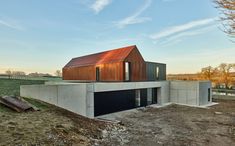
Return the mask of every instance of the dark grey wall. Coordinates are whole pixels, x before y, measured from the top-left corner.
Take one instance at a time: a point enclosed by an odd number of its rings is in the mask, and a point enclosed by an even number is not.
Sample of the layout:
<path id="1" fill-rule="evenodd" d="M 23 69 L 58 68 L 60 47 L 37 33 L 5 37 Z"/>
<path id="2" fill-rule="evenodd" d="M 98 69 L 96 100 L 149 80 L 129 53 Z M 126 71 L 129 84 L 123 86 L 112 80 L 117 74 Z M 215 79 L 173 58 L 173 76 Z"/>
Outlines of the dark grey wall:
<path id="1" fill-rule="evenodd" d="M 158 81 L 166 80 L 166 64 L 151 62 L 146 62 L 146 76 L 148 81 L 149 81 L 160 80 Z M 156 67 L 159 67 L 159 78 L 156 78 Z"/>
<path id="2" fill-rule="evenodd" d="M 94 115 L 97 116 L 115 112 L 131 109 L 136 108 L 136 94 L 135 90 L 123 90 L 119 91 L 115 91 L 99 92 L 95 92 L 94 95 Z M 140 89 L 140 106 L 142 107 L 147 105 L 147 89 Z"/>

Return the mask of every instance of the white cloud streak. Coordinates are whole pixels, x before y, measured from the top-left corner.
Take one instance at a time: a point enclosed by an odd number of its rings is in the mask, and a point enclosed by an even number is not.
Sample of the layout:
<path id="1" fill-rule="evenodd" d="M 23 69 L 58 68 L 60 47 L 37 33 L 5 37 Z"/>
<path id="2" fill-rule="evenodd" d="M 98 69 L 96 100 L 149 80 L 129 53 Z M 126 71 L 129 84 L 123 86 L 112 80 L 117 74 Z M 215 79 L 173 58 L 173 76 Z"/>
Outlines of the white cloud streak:
<path id="1" fill-rule="evenodd" d="M 130 16 L 127 17 L 117 22 L 115 22 L 115 25 L 119 28 L 123 28 L 127 26 L 128 25 L 134 24 L 143 23 L 147 21 L 149 21 L 152 19 L 149 17 L 138 17 L 151 5 L 152 1 L 153 0 L 145 0 L 145 3 L 144 4 L 140 9 Z"/>
<path id="2" fill-rule="evenodd" d="M 18 30 L 22 30 L 24 29 L 20 26 L 16 24 L 11 23 L 4 20 L 0 20 L 0 26 L 4 26 L 12 29 Z"/>
<path id="3" fill-rule="evenodd" d="M 164 30 L 154 34 L 149 37 L 152 39 L 157 40 L 167 37 L 178 34 L 179 33 L 181 33 L 188 30 L 193 29 L 197 27 L 202 27 L 212 23 L 213 21 L 214 23 L 215 18 L 207 18 L 209 19 L 205 19 L 189 22 L 188 23 L 176 26 L 174 26 L 167 28 Z"/>
<path id="4" fill-rule="evenodd" d="M 96 0 L 91 6 L 91 7 L 94 11 L 97 15 L 100 11 L 101 11 L 113 1 L 111 0 Z"/>
<path id="5" fill-rule="evenodd" d="M 182 41 L 183 38 L 194 36 L 206 33 L 212 30 L 216 27 L 218 26 L 216 25 L 211 25 L 213 26 L 208 26 L 193 30 L 186 31 L 179 33 L 176 34 L 172 36 L 170 36 L 166 38 L 162 41 L 161 40 L 158 44 L 162 46 L 167 46 L 172 45 L 181 41 Z M 157 43 L 156 41 L 155 43 Z M 174 42 L 176 43 L 173 43 Z"/>

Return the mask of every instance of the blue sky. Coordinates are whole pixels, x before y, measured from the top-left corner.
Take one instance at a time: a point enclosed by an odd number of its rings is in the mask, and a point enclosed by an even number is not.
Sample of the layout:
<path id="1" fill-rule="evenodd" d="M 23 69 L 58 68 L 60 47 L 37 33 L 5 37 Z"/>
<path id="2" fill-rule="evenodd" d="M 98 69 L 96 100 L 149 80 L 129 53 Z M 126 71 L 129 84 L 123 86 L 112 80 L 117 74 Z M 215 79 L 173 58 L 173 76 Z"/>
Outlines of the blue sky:
<path id="1" fill-rule="evenodd" d="M 209 65 L 216 66 L 223 62 L 230 63 L 235 62 L 234 56 L 235 46 L 223 32 L 219 29 L 220 25 L 218 18 L 219 13 L 214 7 L 212 0 L 112 0 L 42 0 L 38 1 L 28 0 L 0 0 L 0 73 L 8 69 L 15 70 L 23 70 L 27 72 L 45 72 L 54 73 L 56 69 L 61 69 L 71 58 L 92 53 L 98 52 L 130 45 L 137 45 L 145 60 L 167 63 L 167 73 L 192 73 L 200 71 L 201 68 Z"/>

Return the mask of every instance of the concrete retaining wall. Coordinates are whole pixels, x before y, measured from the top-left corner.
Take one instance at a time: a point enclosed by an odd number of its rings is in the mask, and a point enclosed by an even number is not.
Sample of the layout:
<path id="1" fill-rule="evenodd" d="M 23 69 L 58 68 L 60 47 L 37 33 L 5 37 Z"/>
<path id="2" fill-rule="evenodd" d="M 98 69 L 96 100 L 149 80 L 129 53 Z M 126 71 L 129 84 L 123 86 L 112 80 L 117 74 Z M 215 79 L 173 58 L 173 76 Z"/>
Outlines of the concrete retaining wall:
<path id="1" fill-rule="evenodd" d="M 211 83 L 209 82 L 200 82 L 199 85 L 199 105 L 204 105 L 209 103 L 212 102 L 212 96 Z M 209 94 L 207 93 L 210 92 Z"/>
<path id="2" fill-rule="evenodd" d="M 184 104 L 195 105 L 199 105 L 199 101 L 198 96 L 199 93 L 198 84 L 199 86 L 198 82 L 192 82 L 186 81 L 188 82 L 182 81 L 171 81 L 170 86 L 170 98 L 171 102 L 176 103 Z"/>
<path id="3" fill-rule="evenodd" d="M 158 100 L 157 103 L 161 105 L 170 102 L 182 104 L 195 105 L 204 105 L 208 103 L 208 90 L 211 86 L 210 82 L 184 81 L 154 81 L 152 82 L 129 82 L 107 83 L 73 83 L 59 82 L 58 84 L 49 82 L 44 85 L 24 85 L 20 87 L 20 95 L 23 97 L 30 97 L 44 101 L 58 106 L 79 114 L 85 116 L 92 118 L 94 117 L 94 92 L 116 91 L 125 90 L 144 89 L 148 89 L 157 88 L 157 96 Z M 151 103 L 150 95 L 152 94 L 148 90 L 148 97 L 147 101 Z"/>
<path id="4" fill-rule="evenodd" d="M 58 106 L 79 114 L 85 116 L 90 117 L 90 118 L 94 117 L 94 92 L 117 91 L 123 90 L 151 88 L 158 88 L 158 104 L 162 104 L 170 102 L 169 97 L 169 81 L 164 81 L 162 82 L 131 82 L 109 83 L 67 83 L 59 82 L 58 84 L 49 82 L 44 85 L 24 85 L 20 87 L 20 95 L 23 97 L 29 97 L 41 100 Z"/>
<path id="5" fill-rule="evenodd" d="M 93 98 L 86 96 L 90 96 L 94 97 L 90 94 L 89 90 L 89 84 L 68 84 L 66 85 L 24 85 L 20 87 L 20 95 L 23 97 L 29 97 L 37 99 L 53 104 L 71 111 L 80 114 L 84 116 L 93 117 L 93 113 L 94 103 L 92 106 L 93 100 Z"/>
<path id="6" fill-rule="evenodd" d="M 211 86 L 211 82 L 207 81 L 171 81 L 170 84 L 170 101 L 174 103 L 184 104 L 197 106 L 202 105 L 208 104 L 208 88 L 212 87 Z M 211 93 L 211 90 L 210 91 Z M 211 100 L 210 101 L 211 103 Z"/>

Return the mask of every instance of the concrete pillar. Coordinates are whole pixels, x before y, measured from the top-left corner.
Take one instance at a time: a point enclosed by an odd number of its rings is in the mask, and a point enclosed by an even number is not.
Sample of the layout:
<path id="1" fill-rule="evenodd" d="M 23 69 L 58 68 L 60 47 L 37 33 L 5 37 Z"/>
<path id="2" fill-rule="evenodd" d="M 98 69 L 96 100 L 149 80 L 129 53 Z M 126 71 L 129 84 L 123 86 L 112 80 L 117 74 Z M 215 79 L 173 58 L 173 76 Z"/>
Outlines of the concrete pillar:
<path id="1" fill-rule="evenodd" d="M 138 107 L 140 106 L 140 99 L 141 101 L 140 95 L 141 97 L 140 90 L 138 88 L 135 93 L 136 93 L 135 98 L 136 105 L 135 103 L 136 107 Z"/>
<path id="2" fill-rule="evenodd" d="M 86 87 L 87 91 L 86 89 L 86 106 L 87 104 L 86 109 L 86 113 L 87 117 L 92 118 L 94 118 L 94 85 L 92 82 L 91 84 L 87 84 Z"/>
<path id="3" fill-rule="evenodd" d="M 148 105 L 152 104 L 153 97 L 152 94 L 152 88 L 148 88 L 147 91 L 147 103 Z"/>

